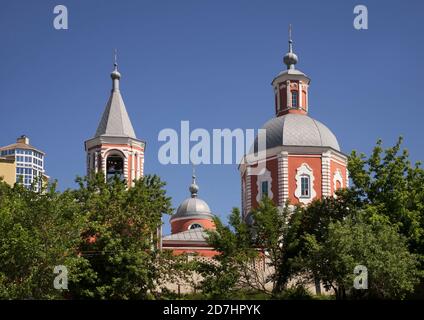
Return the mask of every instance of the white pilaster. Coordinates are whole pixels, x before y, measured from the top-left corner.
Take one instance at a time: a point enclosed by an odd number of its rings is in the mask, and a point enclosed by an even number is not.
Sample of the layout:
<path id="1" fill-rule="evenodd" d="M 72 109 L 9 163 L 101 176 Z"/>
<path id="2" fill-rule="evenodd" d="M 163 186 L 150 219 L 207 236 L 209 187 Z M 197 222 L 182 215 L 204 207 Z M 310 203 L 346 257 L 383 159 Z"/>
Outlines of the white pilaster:
<path id="1" fill-rule="evenodd" d="M 288 153 L 284 151 L 278 155 L 278 184 L 279 200 L 278 205 L 280 206 L 284 206 L 286 201 L 288 200 Z"/>
<path id="2" fill-rule="evenodd" d="M 136 179 L 138 180 L 140 177 L 140 153 L 138 152 L 137 151 L 135 155 L 136 159 Z"/>
<path id="3" fill-rule="evenodd" d="M 276 99 L 276 109 L 278 113 L 281 109 L 280 92 L 281 89 L 279 85 L 277 85 L 277 86 L 274 91 L 275 91 Z"/>
<path id="4" fill-rule="evenodd" d="M 299 98 L 298 104 L 299 108 L 303 108 L 302 97 L 302 81 L 299 81 L 298 90 L 298 100 Z"/>
<path id="5" fill-rule="evenodd" d="M 349 173 L 347 167 L 346 170 L 346 178 L 345 187 L 348 188 L 349 188 Z"/>
<path id="6" fill-rule="evenodd" d="M 246 198 L 246 214 L 248 214 L 250 212 L 251 208 L 251 200 L 252 196 L 251 191 L 252 193 L 251 187 L 251 183 L 250 168 L 248 167 L 246 171 L 245 177 L 246 181 L 246 192 L 245 196 Z"/>
<path id="7" fill-rule="evenodd" d="M 132 179 L 131 184 L 133 187 L 134 183 L 134 179 L 136 178 L 135 175 L 135 152 L 132 152 L 130 153 L 132 157 L 131 172 L 131 181 Z"/>
<path id="8" fill-rule="evenodd" d="M 322 197 L 326 197 L 331 195 L 330 166 L 331 156 L 331 152 L 324 152 L 322 155 Z"/>
<path id="9" fill-rule="evenodd" d="M 286 83 L 287 87 L 286 89 L 287 101 L 287 108 L 291 108 L 292 106 L 291 95 L 291 91 L 290 80 L 287 80 L 287 85 Z"/>

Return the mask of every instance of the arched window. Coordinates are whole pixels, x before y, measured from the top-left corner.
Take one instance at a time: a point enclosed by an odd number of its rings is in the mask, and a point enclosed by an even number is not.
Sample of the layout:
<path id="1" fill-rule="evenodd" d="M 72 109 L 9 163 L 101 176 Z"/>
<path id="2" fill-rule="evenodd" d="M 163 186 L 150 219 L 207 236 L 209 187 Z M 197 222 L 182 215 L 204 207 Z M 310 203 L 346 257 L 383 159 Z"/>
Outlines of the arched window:
<path id="1" fill-rule="evenodd" d="M 307 175 L 302 175 L 301 178 L 301 194 L 300 196 L 304 198 L 309 198 L 310 196 L 310 177 Z"/>
<path id="2" fill-rule="evenodd" d="M 107 157 L 106 166 L 106 175 L 107 179 L 110 179 L 114 177 L 114 176 L 118 176 L 120 179 L 124 179 L 124 162 L 122 157 L 117 155 L 114 155 Z"/>
<path id="3" fill-rule="evenodd" d="M 292 106 L 293 108 L 297 108 L 299 104 L 298 101 L 298 91 L 293 91 L 291 92 L 292 100 Z"/>
<path id="4" fill-rule="evenodd" d="M 262 198 L 268 197 L 268 181 L 262 181 L 261 188 L 262 194 Z"/>
<path id="5" fill-rule="evenodd" d="M 202 227 L 199 223 L 194 223 L 190 225 L 188 229 L 190 230 L 199 228 L 203 228 Z"/>

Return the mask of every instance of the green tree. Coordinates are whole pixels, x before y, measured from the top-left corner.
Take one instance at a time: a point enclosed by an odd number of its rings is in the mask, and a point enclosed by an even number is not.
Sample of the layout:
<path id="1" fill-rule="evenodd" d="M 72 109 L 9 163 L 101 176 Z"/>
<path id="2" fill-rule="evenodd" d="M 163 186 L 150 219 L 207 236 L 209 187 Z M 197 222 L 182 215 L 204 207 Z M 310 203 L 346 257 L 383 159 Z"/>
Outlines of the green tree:
<path id="1" fill-rule="evenodd" d="M 80 211 L 87 220 L 87 224 L 82 236 L 82 240 L 79 249 L 80 259 L 71 267 L 70 290 L 73 298 L 82 299 L 86 298 L 105 299 L 145 299 L 153 296 L 161 278 L 161 273 L 167 271 L 162 268 L 161 255 L 157 245 L 158 229 L 161 225 L 162 214 L 170 214 L 172 210 L 170 199 L 163 188 L 165 184 L 156 176 L 147 176 L 135 182 L 134 186 L 128 189 L 125 183 L 117 178 L 106 182 L 102 173 L 89 178 L 78 178 L 79 189 L 74 192 L 76 201 L 80 207 Z"/>
<path id="2" fill-rule="evenodd" d="M 297 206 L 289 206 L 288 203 L 282 208 L 278 208 L 271 199 L 265 197 L 259 204 L 257 208 L 252 211 L 252 217 L 253 223 L 251 227 L 254 235 L 253 241 L 253 245 L 265 254 L 265 260 L 269 269 L 273 271 L 268 276 L 267 282 L 272 283 L 272 294 L 277 295 L 286 289 L 289 280 L 294 271 L 293 258 L 297 255 L 299 243 L 298 235 L 301 221 L 301 208 Z"/>
<path id="3" fill-rule="evenodd" d="M 420 262 L 420 270 L 424 270 L 424 172 L 420 162 L 412 164 L 407 150 L 401 148 L 403 140 L 401 136 L 392 148 L 383 149 L 381 140 L 379 140 L 371 155 L 367 157 L 354 151 L 350 154 L 348 166 L 353 184 L 351 191 L 360 203 L 359 207 L 365 209 L 377 219 L 388 221 L 397 227 L 400 233 L 406 237 L 410 252 L 418 254 L 418 258 Z M 424 297 L 424 278 L 421 278 L 421 284 L 417 286 L 415 296 Z"/>
<path id="4" fill-rule="evenodd" d="M 419 162 L 413 165 L 409 159 L 409 155 L 407 150 L 401 151 L 402 138 L 399 138 L 395 146 L 383 150 L 381 140 L 379 140 L 370 157 L 367 158 L 364 154 L 358 155 L 356 151 L 352 152 L 349 158 L 348 167 L 353 184 L 351 191 L 355 193 L 361 208 L 365 208 L 371 206 L 377 209 L 373 213 L 378 214 L 379 218 L 383 219 L 387 219 L 393 224 L 399 227 L 399 232 L 407 238 L 409 246 L 412 252 L 419 253 L 422 257 L 424 254 L 424 172 Z"/>
<path id="5" fill-rule="evenodd" d="M 243 281 L 242 276 L 246 271 L 248 264 L 257 257 L 257 252 L 252 246 L 251 234 L 248 227 L 244 221 L 242 221 L 239 209 L 234 208 L 229 218 L 229 226 L 225 226 L 217 216 L 214 220 L 216 227 L 216 231 L 207 230 L 208 237 L 207 240 L 209 244 L 217 250 L 219 254 L 214 257 L 214 262 L 199 262 L 196 266 L 196 271 L 202 275 L 203 279 L 199 287 L 204 295 L 209 298 L 222 299 L 230 298 L 238 291 L 248 288 L 248 285 Z"/>
<path id="6" fill-rule="evenodd" d="M 201 287 L 203 292 L 213 297 L 225 298 L 241 290 L 248 290 L 270 295 L 278 295 L 285 287 L 292 272 L 292 260 L 296 255 L 295 249 L 298 244 L 296 237 L 300 221 L 300 208 L 286 206 L 280 211 L 269 198 L 264 198 L 259 204 L 258 208 L 251 212 L 251 224 L 241 219 L 239 210 L 235 208 L 229 218 L 229 226 L 224 226 L 219 218 L 215 219 L 216 231 L 209 231 L 208 243 L 220 253 L 214 257 L 215 263 L 201 263 L 201 272 L 204 277 Z"/>
<path id="7" fill-rule="evenodd" d="M 316 235 L 309 234 L 305 235 L 306 243 L 306 254 L 301 261 L 306 270 L 310 271 L 321 279 L 325 288 L 334 290 L 337 299 L 356 298 L 401 299 L 413 290 L 419 278 L 418 263 L 415 255 L 411 254 L 408 250 L 406 239 L 398 233 L 396 227 L 377 219 L 368 219 L 364 213 L 354 215 L 350 215 L 342 221 L 331 222 L 328 227 L 328 232 L 325 238 L 319 241 Z M 368 273 L 368 290 L 358 290 L 353 288 L 355 274 L 353 269 L 358 265 L 366 266 Z"/>
<path id="8" fill-rule="evenodd" d="M 54 288 L 53 283 L 55 276 L 54 267 L 58 265 L 72 265 L 76 257 L 76 250 L 84 223 L 83 218 L 79 214 L 78 207 L 70 191 L 59 193 L 56 189 L 56 183 L 51 184 L 39 192 L 34 189 L 28 189 L 16 183 L 12 188 L 0 180 L 0 299 L 54 299 L 62 298 L 64 292 Z"/>

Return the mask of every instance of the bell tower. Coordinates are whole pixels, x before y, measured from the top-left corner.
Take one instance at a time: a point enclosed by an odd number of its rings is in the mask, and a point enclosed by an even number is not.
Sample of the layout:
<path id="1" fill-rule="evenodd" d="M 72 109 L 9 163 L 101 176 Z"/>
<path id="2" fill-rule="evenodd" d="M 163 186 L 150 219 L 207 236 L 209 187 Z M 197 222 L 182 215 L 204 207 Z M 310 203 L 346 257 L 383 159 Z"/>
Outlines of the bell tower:
<path id="1" fill-rule="evenodd" d="M 277 117 L 280 116 L 291 113 L 298 114 L 307 114 L 309 105 L 308 91 L 310 80 L 304 73 L 296 69 L 295 66 L 298 61 L 298 57 L 293 51 L 293 41 L 291 35 L 291 24 L 289 27 L 289 52 L 283 57 L 284 64 L 287 66 L 287 70 L 282 72 L 271 82 L 274 89 L 275 97 L 275 112 Z"/>
<path id="2" fill-rule="evenodd" d="M 87 156 L 87 174 L 103 172 L 107 180 L 117 176 L 126 182 L 129 187 L 133 185 L 134 181 L 142 177 L 144 169 L 144 160 L 145 142 L 137 138 L 126 109 L 120 90 L 120 83 L 121 75 L 118 70 L 115 51 L 115 58 L 114 69 L 111 74 L 112 82 L 112 90 L 94 137 L 85 142 L 85 149 Z"/>

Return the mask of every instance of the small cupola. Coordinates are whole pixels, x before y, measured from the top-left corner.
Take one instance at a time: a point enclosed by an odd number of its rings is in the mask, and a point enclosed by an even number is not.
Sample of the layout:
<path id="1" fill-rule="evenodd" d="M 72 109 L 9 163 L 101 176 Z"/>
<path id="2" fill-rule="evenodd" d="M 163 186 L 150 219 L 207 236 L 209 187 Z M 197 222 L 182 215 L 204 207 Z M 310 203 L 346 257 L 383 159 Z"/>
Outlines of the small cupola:
<path id="1" fill-rule="evenodd" d="M 295 68 L 295 66 L 298 62 L 298 57 L 293 50 L 293 41 L 291 35 L 291 24 L 289 27 L 289 50 L 284 56 L 283 61 L 287 68 L 287 69 L 279 73 L 272 82 L 274 88 L 275 98 L 275 113 L 277 117 L 290 113 L 303 114 L 307 114 L 309 102 L 308 95 L 308 89 L 310 81 L 310 78 L 301 71 Z"/>

